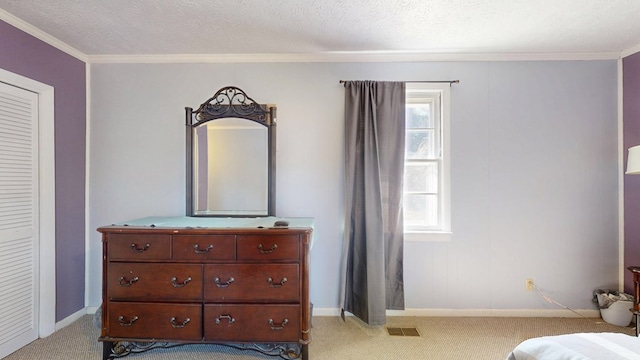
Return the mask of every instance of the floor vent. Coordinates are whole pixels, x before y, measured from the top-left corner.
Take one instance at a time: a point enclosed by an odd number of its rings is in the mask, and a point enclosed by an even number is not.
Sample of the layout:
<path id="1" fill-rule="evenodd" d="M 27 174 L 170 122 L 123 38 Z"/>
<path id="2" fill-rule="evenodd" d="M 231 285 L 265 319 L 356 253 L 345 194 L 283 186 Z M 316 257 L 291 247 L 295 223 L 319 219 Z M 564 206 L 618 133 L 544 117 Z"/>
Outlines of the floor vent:
<path id="1" fill-rule="evenodd" d="M 390 336 L 421 336 L 415 327 L 407 328 L 387 327 L 387 331 Z"/>

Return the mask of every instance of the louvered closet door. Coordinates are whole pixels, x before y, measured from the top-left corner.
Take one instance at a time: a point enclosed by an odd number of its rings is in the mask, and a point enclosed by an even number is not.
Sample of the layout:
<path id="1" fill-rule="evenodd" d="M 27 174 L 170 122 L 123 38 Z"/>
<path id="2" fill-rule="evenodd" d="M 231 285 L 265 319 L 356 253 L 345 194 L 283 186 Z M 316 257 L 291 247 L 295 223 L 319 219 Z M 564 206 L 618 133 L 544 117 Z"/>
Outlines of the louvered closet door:
<path id="1" fill-rule="evenodd" d="M 0 359 L 34 340 L 38 337 L 38 198 L 38 121 L 37 94 L 2 83 L 0 83 Z"/>

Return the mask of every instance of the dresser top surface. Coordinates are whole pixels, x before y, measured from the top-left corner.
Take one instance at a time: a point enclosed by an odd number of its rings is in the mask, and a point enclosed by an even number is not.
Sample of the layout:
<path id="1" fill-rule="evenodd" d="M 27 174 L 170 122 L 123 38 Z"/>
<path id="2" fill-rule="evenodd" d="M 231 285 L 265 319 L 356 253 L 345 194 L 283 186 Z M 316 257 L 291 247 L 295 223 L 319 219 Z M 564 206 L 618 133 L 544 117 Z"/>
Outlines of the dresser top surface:
<path id="1" fill-rule="evenodd" d="M 124 227 L 158 229 L 164 228 L 179 229 L 265 229 L 273 228 L 294 229 L 313 229 L 314 225 L 314 218 L 275 217 L 235 218 L 192 217 L 148 217 L 117 223 L 107 227 L 103 227 L 98 230 L 109 228 L 119 228 Z M 287 226 L 276 226 L 276 222 L 286 222 Z"/>

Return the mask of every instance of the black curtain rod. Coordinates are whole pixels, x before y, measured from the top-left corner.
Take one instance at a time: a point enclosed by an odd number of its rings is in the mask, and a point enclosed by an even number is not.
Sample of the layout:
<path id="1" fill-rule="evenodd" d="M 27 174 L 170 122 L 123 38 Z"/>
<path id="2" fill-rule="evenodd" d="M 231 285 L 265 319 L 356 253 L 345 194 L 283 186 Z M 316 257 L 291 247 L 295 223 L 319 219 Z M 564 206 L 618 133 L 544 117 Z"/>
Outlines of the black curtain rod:
<path id="1" fill-rule="evenodd" d="M 442 83 L 457 84 L 461 81 L 459 80 L 444 80 L 442 81 L 403 81 L 406 83 Z M 348 81 L 344 80 L 340 80 L 339 83 L 342 84 L 346 83 Z"/>

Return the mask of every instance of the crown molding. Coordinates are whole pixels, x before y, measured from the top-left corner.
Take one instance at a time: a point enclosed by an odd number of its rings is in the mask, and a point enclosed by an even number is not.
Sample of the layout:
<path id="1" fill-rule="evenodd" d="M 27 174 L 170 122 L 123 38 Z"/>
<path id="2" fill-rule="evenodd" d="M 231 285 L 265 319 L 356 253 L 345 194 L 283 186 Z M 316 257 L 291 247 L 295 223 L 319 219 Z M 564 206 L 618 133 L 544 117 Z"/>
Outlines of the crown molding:
<path id="1" fill-rule="evenodd" d="M 0 9 L 0 20 L 4 21 L 11 25 L 60 50 L 86 63 L 89 61 L 89 57 L 73 47 L 54 37 L 21 19 L 9 13 L 4 10 Z"/>
<path id="2" fill-rule="evenodd" d="M 624 50 L 621 52 L 621 56 L 619 57 L 624 58 L 633 55 L 639 52 L 640 52 L 640 43 L 639 43 L 634 46 Z"/>
<path id="3" fill-rule="evenodd" d="M 88 57 L 90 63 L 292 63 L 315 62 L 418 62 L 441 61 L 564 61 L 587 60 L 611 60 L 620 58 L 620 52 L 572 53 L 489 53 L 485 54 L 457 53 L 431 53 L 409 52 L 325 52 L 312 54 L 178 54 L 156 55 L 151 54 L 145 55 L 92 55 Z"/>

